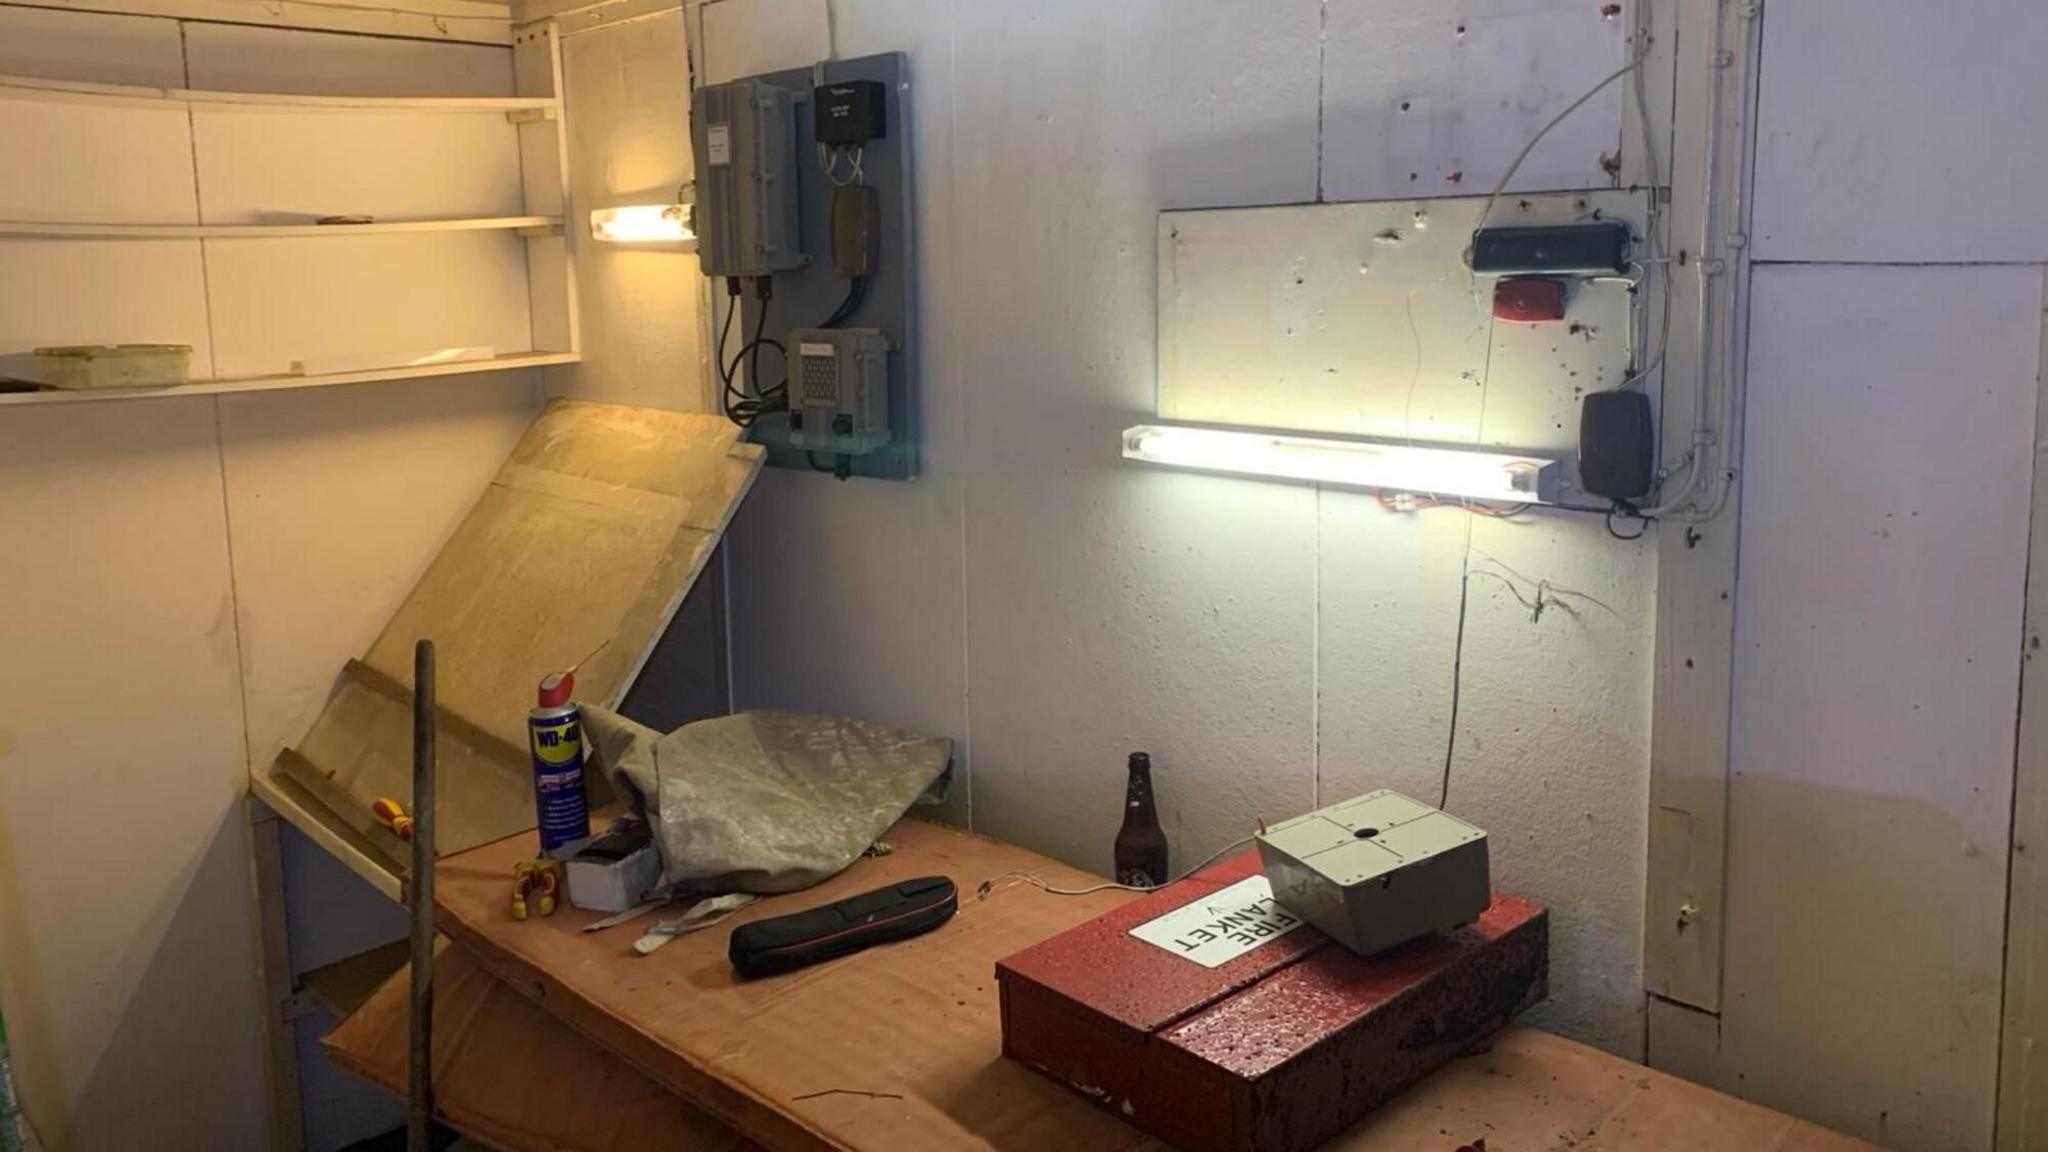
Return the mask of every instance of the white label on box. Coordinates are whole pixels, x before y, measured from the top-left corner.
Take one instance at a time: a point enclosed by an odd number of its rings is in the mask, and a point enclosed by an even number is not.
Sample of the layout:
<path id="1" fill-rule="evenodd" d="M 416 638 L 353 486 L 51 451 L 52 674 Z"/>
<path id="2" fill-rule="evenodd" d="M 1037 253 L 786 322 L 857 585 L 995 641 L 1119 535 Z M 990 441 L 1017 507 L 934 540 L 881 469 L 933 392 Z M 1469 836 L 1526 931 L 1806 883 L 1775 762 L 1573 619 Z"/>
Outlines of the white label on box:
<path id="1" fill-rule="evenodd" d="M 724 166 L 731 164 L 731 139 L 730 126 L 726 124 L 715 124 L 708 127 L 707 138 L 708 161 L 711 166 Z"/>
<path id="2" fill-rule="evenodd" d="M 1274 899 L 1269 881 L 1262 874 L 1240 881 L 1129 930 L 1130 935 L 1208 968 L 1219 967 L 1302 926 L 1305 922 L 1279 905 Z"/>

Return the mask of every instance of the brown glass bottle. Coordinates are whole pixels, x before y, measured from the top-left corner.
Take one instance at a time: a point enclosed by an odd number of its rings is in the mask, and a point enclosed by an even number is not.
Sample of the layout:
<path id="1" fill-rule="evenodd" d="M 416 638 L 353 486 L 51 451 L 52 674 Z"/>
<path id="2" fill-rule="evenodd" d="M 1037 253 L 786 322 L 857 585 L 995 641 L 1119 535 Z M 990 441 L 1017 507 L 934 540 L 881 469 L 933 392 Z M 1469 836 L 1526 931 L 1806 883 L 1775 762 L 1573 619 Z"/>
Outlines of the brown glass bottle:
<path id="1" fill-rule="evenodd" d="M 1115 876 L 1119 883 L 1137 887 L 1157 887 L 1165 884 L 1169 876 L 1169 849 L 1158 815 L 1153 788 L 1149 755 L 1142 751 L 1129 755 L 1127 789 L 1123 820 L 1114 845 Z"/>

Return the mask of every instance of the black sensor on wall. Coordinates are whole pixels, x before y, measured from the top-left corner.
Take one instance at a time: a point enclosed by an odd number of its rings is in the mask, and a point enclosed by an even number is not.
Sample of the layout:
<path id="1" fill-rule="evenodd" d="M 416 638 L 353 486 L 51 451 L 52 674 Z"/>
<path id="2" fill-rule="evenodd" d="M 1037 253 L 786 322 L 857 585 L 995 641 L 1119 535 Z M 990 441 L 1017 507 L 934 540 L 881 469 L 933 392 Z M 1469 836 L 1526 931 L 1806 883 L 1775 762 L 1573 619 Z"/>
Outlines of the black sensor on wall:
<path id="1" fill-rule="evenodd" d="M 818 86 L 812 94 L 816 109 L 814 135 L 817 143 L 829 146 L 859 146 L 871 141 L 887 138 L 886 109 L 886 90 L 881 82 L 870 80 L 855 80 Z"/>
<path id="2" fill-rule="evenodd" d="M 1638 391 L 1608 391 L 1587 394 L 1582 403 L 1579 449 L 1580 487 L 1586 492 L 1612 500 L 1634 501 L 1648 494 L 1654 481 L 1654 445 L 1650 397 Z"/>
<path id="3" fill-rule="evenodd" d="M 1475 273 L 1509 275 L 1542 273 L 1617 274 L 1628 271 L 1631 257 L 1632 233 L 1628 225 L 1617 220 L 1557 226 L 1518 226 L 1485 228 L 1473 233 L 1471 267 Z"/>

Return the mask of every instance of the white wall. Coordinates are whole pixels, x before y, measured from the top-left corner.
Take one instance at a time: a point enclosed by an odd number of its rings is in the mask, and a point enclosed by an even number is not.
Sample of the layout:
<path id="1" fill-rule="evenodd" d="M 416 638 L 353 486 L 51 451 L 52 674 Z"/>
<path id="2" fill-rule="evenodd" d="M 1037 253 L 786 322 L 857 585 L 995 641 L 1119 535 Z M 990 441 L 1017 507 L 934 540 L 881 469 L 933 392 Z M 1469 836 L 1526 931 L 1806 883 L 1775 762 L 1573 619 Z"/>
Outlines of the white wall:
<path id="1" fill-rule="evenodd" d="M 682 15 L 679 9 L 618 26 L 571 32 L 562 39 L 565 101 L 570 131 L 570 219 L 587 220 L 590 209 L 630 204 L 673 202 L 680 188 L 693 178 L 686 118 L 689 80 Z M 701 411 L 711 407 L 700 366 L 700 312 L 704 283 L 694 254 L 658 246 L 599 244 L 578 231 L 576 256 L 585 362 L 549 371 L 550 394 L 618 403 Z"/>
<path id="2" fill-rule="evenodd" d="M 361 651 L 502 459 L 540 401 L 532 374 L 501 374 L 297 392 L 0 409 L 0 527 L 15 558 L 3 582 L 12 610 L 0 615 L 0 691 L 10 703 L 0 722 L 0 1001 L 29 1118 L 52 1149 L 262 1148 L 267 1138 L 242 789 L 247 767 L 262 764 L 310 720 L 344 659 Z M 89 79 L 203 86 L 317 90 L 510 91 L 509 51 L 0 7 L 0 70 Z M 10 275 L 0 325 L 14 334 L 31 302 L 54 326 L 104 324 L 101 298 Z M 140 295 L 173 293 L 177 286 L 142 260 L 122 265 Z"/>
<path id="3" fill-rule="evenodd" d="M 840 710 L 961 738 L 969 783 L 953 812 L 986 832 L 1106 870 L 1127 750 L 1153 751 L 1175 858 L 1187 864 L 1268 820 L 1381 785 L 1438 797 L 1449 757 L 1451 806 L 1492 830 L 1498 881 L 1554 906 L 1552 1000 L 1535 1018 L 1631 1057 L 1642 1052 L 1640 958 L 1653 544 L 1611 541 L 1597 519 L 1540 515 L 1518 523 L 1468 523 L 1461 512 L 1391 515 L 1366 497 L 1125 467 L 1116 433 L 1154 411 L 1155 224 L 1162 208 L 1485 192 L 1532 131 L 1621 62 L 1623 26 L 1579 2 L 1358 4 L 865 1 L 834 6 L 838 54 L 908 51 L 912 78 L 928 468 L 916 484 L 894 485 L 776 471 L 764 476 L 732 532 L 735 669 L 740 702 Z M 1606 187 L 1598 159 L 1620 146 L 1620 97 L 1610 91 L 1534 152 L 1517 187 Z M 811 10 L 799 0 L 723 0 L 710 6 L 709 76 L 724 74 L 720 51 L 790 67 L 778 14 Z M 1532 618 L 1504 581 L 1531 597 L 1544 579 L 1597 597 L 1609 607 Z M 1475 574 L 1458 647 L 1461 578 L 1469 562 Z"/>
<path id="4" fill-rule="evenodd" d="M 1934 1150 L 1991 1148 L 1999 1053 L 2017 699 L 2048 235 L 2027 195 L 2048 173 L 2035 120 L 2048 89 L 2036 62 L 2048 41 L 2048 10 L 2030 0 L 1807 0 L 1767 4 L 1754 197 L 1755 268 L 1734 669 L 1724 985 L 1719 1021 L 1656 1010 L 1651 1031 L 1652 1062 L 1897 1148 Z"/>

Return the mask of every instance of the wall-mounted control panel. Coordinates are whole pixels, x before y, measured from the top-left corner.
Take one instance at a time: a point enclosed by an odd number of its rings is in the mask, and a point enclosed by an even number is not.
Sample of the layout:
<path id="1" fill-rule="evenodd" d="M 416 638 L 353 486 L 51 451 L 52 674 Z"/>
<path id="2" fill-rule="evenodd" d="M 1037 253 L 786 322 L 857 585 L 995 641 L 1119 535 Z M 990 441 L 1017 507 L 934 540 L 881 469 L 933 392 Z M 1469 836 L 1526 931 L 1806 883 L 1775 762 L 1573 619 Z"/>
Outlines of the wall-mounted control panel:
<path id="1" fill-rule="evenodd" d="M 843 478 L 912 479 L 919 471 L 913 198 L 906 59 L 896 52 L 753 76 L 694 91 L 691 133 L 697 180 L 696 225 L 702 271 L 719 280 L 716 364 L 726 413 L 767 449 L 769 465 L 831 472 Z"/>

